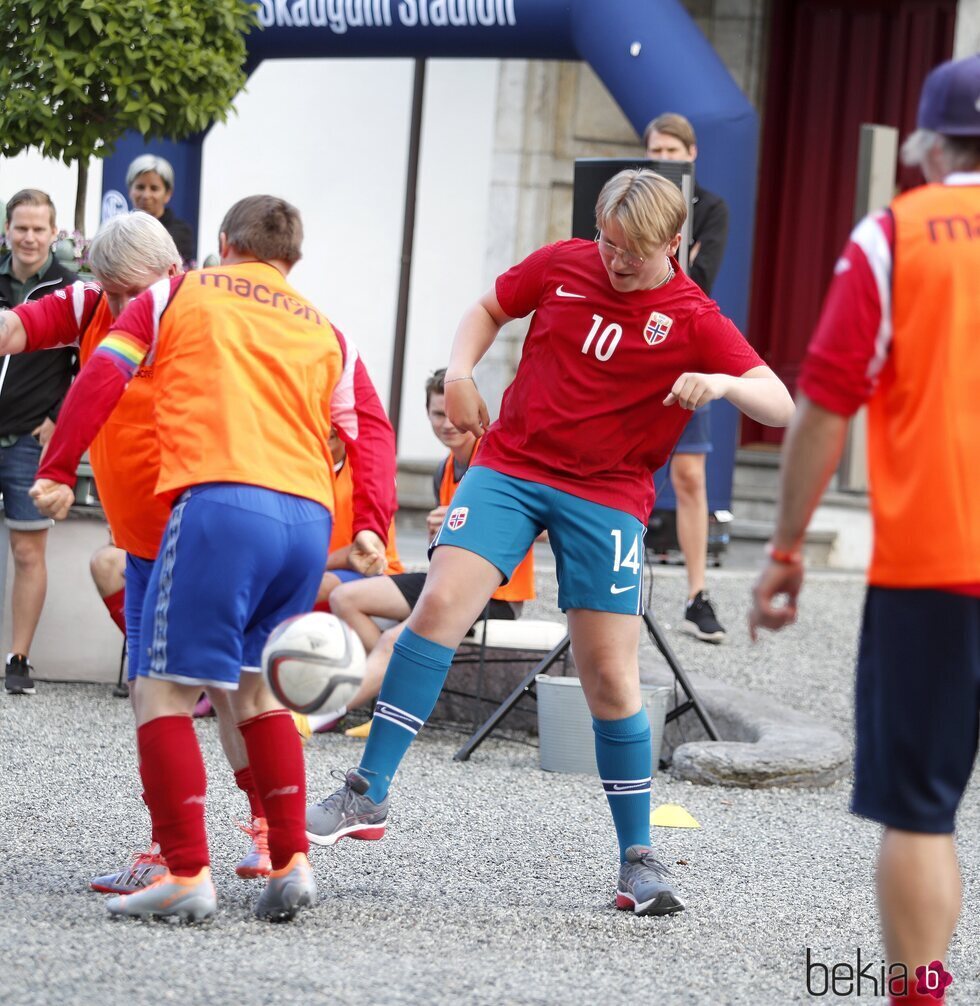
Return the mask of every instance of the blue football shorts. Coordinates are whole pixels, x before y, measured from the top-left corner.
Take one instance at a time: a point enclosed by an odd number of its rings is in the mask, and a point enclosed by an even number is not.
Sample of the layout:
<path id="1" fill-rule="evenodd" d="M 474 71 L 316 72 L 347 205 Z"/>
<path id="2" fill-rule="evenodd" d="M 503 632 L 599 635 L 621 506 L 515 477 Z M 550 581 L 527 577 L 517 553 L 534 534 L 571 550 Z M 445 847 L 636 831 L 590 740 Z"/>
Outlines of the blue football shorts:
<path id="1" fill-rule="evenodd" d="M 543 484 L 512 477 L 479 465 L 470 467 L 458 487 L 430 551 L 441 545 L 458 546 L 481 556 L 499 569 L 506 583 L 541 531 L 547 530 L 556 562 L 556 573 L 559 586 L 558 603 L 561 610 L 583 609 L 640 615 L 643 610 L 643 540 L 647 526 L 628 513 L 595 503 Z"/>
<path id="2" fill-rule="evenodd" d="M 335 569 L 327 569 L 324 572 L 337 578 L 342 583 L 353 582 L 365 578 L 364 574 L 349 568 L 337 568 Z"/>
<path id="3" fill-rule="evenodd" d="M 261 652 L 270 631 L 284 619 L 312 609 L 321 579 L 331 531 L 330 512 L 318 502 L 249 485 L 213 483 L 193 487 L 184 493 L 174 507 L 147 588 L 141 625 L 138 675 L 188 684 L 236 689 L 241 670 L 259 670 Z"/>
<path id="4" fill-rule="evenodd" d="M 143 609 L 146 593 L 154 563 L 152 560 L 126 553 L 124 613 L 129 654 L 127 664 L 127 676 L 129 681 L 133 681 L 137 675 L 137 668 L 139 661 L 139 646 Z"/>

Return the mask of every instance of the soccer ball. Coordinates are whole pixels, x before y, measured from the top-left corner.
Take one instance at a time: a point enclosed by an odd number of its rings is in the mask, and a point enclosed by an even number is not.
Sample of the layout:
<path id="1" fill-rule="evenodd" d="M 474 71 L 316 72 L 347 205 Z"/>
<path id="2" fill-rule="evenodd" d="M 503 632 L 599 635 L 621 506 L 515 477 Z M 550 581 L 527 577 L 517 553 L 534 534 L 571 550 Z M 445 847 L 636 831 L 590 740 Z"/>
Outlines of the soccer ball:
<path id="1" fill-rule="evenodd" d="M 289 618 L 276 627 L 269 636 L 262 653 L 262 670 L 265 682 L 277 700 L 291 710 L 307 715 L 332 712 L 347 704 L 361 683 L 365 672 L 366 656 L 361 641 L 340 618 L 324 612 L 311 612 Z"/>

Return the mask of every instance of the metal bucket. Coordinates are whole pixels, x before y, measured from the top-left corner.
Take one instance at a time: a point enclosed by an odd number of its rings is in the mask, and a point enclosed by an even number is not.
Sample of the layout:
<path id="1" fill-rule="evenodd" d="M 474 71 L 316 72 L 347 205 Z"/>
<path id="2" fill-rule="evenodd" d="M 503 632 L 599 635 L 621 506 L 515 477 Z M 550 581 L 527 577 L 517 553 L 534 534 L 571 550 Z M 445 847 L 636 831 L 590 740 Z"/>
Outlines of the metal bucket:
<path id="1" fill-rule="evenodd" d="M 539 732 L 540 765 L 542 770 L 567 773 L 581 773 L 598 775 L 595 753 L 592 720 L 579 679 L 574 677 L 555 677 L 547 675 L 536 675 L 536 688 Z M 668 703 L 672 689 L 664 686 L 641 685 L 641 695 L 650 720 L 652 749 L 651 773 L 655 775 L 658 768 Z"/>

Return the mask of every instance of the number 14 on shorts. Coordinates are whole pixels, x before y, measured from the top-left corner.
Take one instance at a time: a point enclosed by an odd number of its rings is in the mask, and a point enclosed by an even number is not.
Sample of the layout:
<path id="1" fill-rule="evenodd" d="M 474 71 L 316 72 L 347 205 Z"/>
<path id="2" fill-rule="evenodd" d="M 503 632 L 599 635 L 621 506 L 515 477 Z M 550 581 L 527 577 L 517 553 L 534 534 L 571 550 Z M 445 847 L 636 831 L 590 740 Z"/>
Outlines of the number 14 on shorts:
<path id="1" fill-rule="evenodd" d="M 614 542 L 614 550 L 613 573 L 619 572 L 623 568 L 631 570 L 634 574 L 638 573 L 640 566 L 640 535 L 635 535 L 624 558 L 623 553 L 622 533 L 620 529 L 612 529 L 610 533 Z"/>

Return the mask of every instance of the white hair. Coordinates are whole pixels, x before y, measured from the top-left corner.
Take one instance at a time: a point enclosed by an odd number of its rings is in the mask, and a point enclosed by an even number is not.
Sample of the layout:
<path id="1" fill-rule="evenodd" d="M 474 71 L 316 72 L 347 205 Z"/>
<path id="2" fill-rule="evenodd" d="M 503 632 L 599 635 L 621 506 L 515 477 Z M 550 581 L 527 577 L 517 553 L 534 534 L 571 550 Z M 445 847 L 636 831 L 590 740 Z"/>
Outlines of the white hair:
<path id="1" fill-rule="evenodd" d="M 904 142 L 901 149 L 901 160 L 908 167 L 921 167 L 925 164 L 927 156 L 933 148 L 938 147 L 945 175 L 954 171 L 975 171 L 980 164 L 980 144 L 975 136 L 950 136 L 926 129 L 916 129 Z"/>
<path id="2" fill-rule="evenodd" d="M 172 191 L 174 187 L 174 170 L 170 162 L 161 156 L 150 154 L 145 154 L 134 159 L 128 167 L 126 175 L 126 182 L 127 188 L 131 187 L 139 175 L 149 172 L 155 172 L 160 177 L 168 191 Z"/>
<path id="3" fill-rule="evenodd" d="M 166 275 L 172 265 L 182 268 L 182 259 L 171 236 L 157 219 L 141 210 L 113 217 L 103 224 L 93 239 L 89 251 L 89 262 L 93 273 L 98 280 L 130 287 L 147 286 Z"/>

